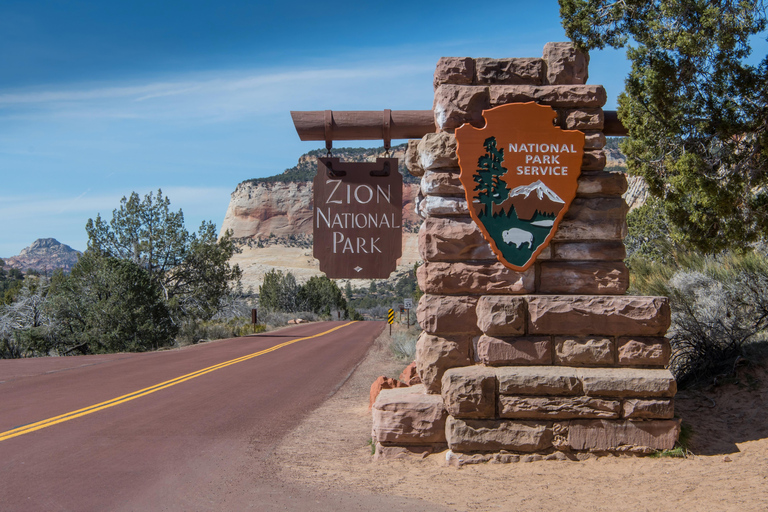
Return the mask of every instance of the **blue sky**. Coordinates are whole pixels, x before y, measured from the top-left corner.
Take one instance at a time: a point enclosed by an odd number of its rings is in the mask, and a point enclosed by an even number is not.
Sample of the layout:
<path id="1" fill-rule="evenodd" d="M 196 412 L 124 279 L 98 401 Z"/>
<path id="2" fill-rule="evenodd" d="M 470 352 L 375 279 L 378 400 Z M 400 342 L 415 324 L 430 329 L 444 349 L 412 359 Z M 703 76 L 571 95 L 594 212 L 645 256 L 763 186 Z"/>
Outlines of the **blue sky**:
<path id="1" fill-rule="evenodd" d="M 161 187 L 175 209 L 183 209 L 188 229 L 195 230 L 204 219 L 221 226 L 232 190 L 243 180 L 276 174 L 294 165 L 301 154 L 323 144 L 299 141 L 290 119 L 290 110 L 327 110 L 431 109 L 432 75 L 439 56 L 506 57 L 539 57 L 545 42 L 565 40 L 556 1 L 520 2 L 385 2 L 320 2 L 79 0 L 2 0 L 0 8 L 0 257 L 13 256 L 37 238 L 52 237 L 82 251 L 86 246 L 85 222 L 99 213 L 108 219 L 121 198 L 135 191 L 143 195 Z M 593 52 L 589 82 L 605 84 L 609 98 L 606 108 L 613 109 L 629 67 L 622 51 Z M 336 143 L 347 146 L 373 145 L 369 143 Z"/>

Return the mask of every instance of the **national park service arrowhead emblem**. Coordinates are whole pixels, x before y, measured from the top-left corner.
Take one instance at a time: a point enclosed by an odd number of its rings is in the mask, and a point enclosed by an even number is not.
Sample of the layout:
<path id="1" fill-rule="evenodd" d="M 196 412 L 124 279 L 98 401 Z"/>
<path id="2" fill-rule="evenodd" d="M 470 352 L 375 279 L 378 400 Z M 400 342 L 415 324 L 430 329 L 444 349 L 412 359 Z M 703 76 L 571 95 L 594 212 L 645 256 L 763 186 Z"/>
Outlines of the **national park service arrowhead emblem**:
<path id="1" fill-rule="evenodd" d="M 470 214 L 501 263 L 517 271 L 526 270 L 550 242 L 575 196 L 583 157 L 584 134 L 576 130 L 563 130 L 553 124 L 558 114 L 550 107 L 533 103 L 518 103 L 504 105 L 482 112 L 487 124 L 479 129 L 466 124 L 456 130 L 457 152 L 461 171 L 460 179 L 465 189 Z"/>

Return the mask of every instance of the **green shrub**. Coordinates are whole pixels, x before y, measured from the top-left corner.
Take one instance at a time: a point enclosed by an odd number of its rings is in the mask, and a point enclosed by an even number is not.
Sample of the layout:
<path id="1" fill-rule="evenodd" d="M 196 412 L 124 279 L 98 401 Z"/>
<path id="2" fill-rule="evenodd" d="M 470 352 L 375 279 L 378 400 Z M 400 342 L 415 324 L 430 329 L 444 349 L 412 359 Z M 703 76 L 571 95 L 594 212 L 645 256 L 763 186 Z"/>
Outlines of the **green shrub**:
<path id="1" fill-rule="evenodd" d="M 195 344 L 201 342 L 245 336 L 251 334 L 256 334 L 267 330 L 266 325 L 262 324 L 253 325 L 250 318 L 244 317 L 226 319 L 225 320 L 193 321 L 185 322 L 180 328 L 179 333 L 176 337 L 176 343 L 180 346 Z"/>
<path id="2" fill-rule="evenodd" d="M 419 335 L 419 331 L 415 330 L 419 327 L 415 327 L 407 330 L 397 329 L 392 334 L 392 340 L 390 344 L 390 349 L 395 357 L 399 360 L 409 362 L 415 360 L 416 344 Z"/>

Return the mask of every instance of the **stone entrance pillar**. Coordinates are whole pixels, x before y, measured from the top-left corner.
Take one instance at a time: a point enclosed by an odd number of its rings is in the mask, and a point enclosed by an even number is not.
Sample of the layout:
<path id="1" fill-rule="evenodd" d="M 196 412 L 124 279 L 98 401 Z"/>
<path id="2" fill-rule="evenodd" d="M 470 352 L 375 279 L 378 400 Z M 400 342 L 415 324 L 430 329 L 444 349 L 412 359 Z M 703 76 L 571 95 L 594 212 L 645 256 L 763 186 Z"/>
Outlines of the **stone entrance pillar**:
<path id="1" fill-rule="evenodd" d="M 435 74 L 434 110 L 439 131 L 409 145 L 408 170 L 422 178 L 420 211 L 425 218 L 419 234 L 419 250 L 424 263 L 418 270 L 419 285 L 425 293 L 418 306 L 418 321 L 424 330 L 417 344 L 416 362 L 423 386 L 383 391 L 373 406 L 373 434 L 379 456 L 449 447 L 456 456 L 513 461 L 525 454 L 573 458 L 588 452 L 622 452 L 645 453 L 673 447 L 679 433 L 679 420 L 673 417 L 674 378 L 666 368 L 671 350 L 664 336 L 671 320 L 667 298 L 626 296 L 629 278 L 624 262 L 627 206 L 621 196 L 628 184 L 623 173 L 605 171 L 603 112 L 606 94 L 602 85 L 587 85 L 588 58 L 569 43 L 547 43 L 542 58 L 440 58 Z M 585 149 L 577 195 L 550 244 L 526 272 L 516 272 L 499 263 L 468 211 L 464 190 L 460 182 L 454 130 L 465 123 L 483 126 L 482 110 L 509 103 L 532 101 L 554 107 L 560 127 L 585 132 Z"/>

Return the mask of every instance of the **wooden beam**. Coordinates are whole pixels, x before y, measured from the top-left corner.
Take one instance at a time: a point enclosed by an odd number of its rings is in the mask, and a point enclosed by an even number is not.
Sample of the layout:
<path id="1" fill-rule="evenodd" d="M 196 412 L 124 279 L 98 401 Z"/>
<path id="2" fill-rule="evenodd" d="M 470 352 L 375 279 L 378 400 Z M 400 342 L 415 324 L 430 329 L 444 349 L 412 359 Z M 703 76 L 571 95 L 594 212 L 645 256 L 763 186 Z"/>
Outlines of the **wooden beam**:
<path id="1" fill-rule="evenodd" d="M 301 141 L 320 141 L 385 140 L 387 128 L 386 116 L 389 115 L 389 134 L 392 139 L 420 139 L 426 134 L 436 132 L 433 110 L 389 111 L 292 111 L 291 116 Z M 605 122 L 603 131 L 606 136 L 627 136 L 627 131 L 618 119 L 616 111 L 604 111 Z"/>
<path id="2" fill-rule="evenodd" d="M 386 124 L 385 119 L 386 111 L 331 111 L 331 135 L 330 140 L 384 140 Z M 436 131 L 433 112 L 429 110 L 406 111 L 390 110 L 389 115 L 389 132 L 391 139 L 419 139 L 428 133 L 432 133 Z M 325 111 L 292 111 L 291 116 L 301 141 L 326 141 L 325 118 Z"/>

